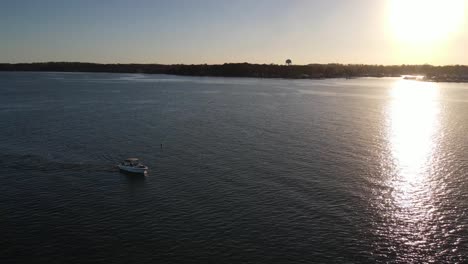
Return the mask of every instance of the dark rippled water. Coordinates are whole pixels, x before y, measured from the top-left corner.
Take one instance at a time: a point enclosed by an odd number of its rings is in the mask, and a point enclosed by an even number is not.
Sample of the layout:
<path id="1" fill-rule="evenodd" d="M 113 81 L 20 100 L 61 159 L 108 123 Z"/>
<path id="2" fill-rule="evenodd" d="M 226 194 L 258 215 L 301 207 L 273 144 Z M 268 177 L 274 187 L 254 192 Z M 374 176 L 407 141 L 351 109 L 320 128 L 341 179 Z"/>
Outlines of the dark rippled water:
<path id="1" fill-rule="evenodd" d="M 0 73 L 0 226 L 1 238 L 0 257 L 2 263 L 19 262 L 79 263 L 100 261 L 110 263 L 421 263 L 468 263 L 468 84 L 434 84 L 394 79 L 318 80 L 291 80 L 200 78 L 148 75 L 72 73 Z M 130 155 L 138 157 L 152 168 L 146 178 L 120 174 L 114 165 Z"/>

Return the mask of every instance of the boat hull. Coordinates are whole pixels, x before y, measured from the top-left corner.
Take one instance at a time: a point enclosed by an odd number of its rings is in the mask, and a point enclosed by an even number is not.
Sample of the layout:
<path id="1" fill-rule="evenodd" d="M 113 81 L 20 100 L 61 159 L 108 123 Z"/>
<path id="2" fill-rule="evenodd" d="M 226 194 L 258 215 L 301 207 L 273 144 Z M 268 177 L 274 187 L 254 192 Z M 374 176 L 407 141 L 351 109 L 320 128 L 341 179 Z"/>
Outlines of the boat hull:
<path id="1" fill-rule="evenodd" d="M 148 168 L 146 167 L 132 167 L 120 165 L 118 165 L 119 169 L 122 171 L 130 173 L 143 174 L 147 172 Z"/>

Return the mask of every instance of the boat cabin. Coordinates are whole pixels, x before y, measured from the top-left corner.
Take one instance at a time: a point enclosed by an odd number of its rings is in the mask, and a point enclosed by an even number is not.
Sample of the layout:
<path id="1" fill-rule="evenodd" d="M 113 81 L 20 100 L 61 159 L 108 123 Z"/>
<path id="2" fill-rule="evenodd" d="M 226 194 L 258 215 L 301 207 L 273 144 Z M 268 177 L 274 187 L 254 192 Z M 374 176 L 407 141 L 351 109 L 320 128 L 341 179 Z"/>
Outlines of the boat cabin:
<path id="1" fill-rule="evenodd" d="M 136 158 L 127 158 L 129 159 L 125 159 L 123 163 L 122 164 L 122 165 L 127 166 L 138 166 L 140 163 L 138 159 Z"/>

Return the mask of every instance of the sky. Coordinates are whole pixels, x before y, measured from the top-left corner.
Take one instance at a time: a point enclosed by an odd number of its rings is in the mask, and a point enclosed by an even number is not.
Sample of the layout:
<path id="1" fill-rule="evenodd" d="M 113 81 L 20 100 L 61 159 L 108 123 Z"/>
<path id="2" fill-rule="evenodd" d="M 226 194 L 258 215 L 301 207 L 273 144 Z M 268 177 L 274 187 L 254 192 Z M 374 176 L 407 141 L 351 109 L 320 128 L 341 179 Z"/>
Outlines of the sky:
<path id="1" fill-rule="evenodd" d="M 466 0 L 364 0 L 132 0 L 39 0 L 0 0 L 0 62 L 5 63 L 57 61 L 71 61 L 109 63 L 218 64 L 230 62 L 269 63 L 283 64 L 288 57 L 296 64 L 323 63 L 392 64 L 468 64 L 468 30 L 464 30 L 466 22 Z"/>

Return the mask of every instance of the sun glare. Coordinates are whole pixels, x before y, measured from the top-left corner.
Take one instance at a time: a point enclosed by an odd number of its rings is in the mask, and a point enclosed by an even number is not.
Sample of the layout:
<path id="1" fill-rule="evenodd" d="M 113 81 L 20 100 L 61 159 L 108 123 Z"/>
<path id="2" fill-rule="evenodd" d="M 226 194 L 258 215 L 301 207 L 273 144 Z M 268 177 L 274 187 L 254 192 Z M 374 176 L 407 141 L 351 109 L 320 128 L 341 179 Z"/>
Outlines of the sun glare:
<path id="1" fill-rule="evenodd" d="M 440 107 L 439 103 L 440 89 L 437 84 L 433 83 L 415 81 L 399 80 L 395 85 L 391 91 L 391 95 L 392 99 L 389 106 L 389 141 L 395 166 L 395 178 L 392 179 L 394 188 L 395 201 L 398 206 L 411 209 L 415 213 L 414 216 L 423 217 L 425 213 L 414 211 L 419 207 L 421 202 L 418 198 L 418 194 L 425 193 L 429 195 L 430 191 L 427 182 L 431 172 L 431 165 L 433 165 L 436 159 L 435 155 L 440 134 L 439 131 Z"/>
<path id="2" fill-rule="evenodd" d="M 389 22 L 390 28 L 396 40 L 402 44 L 426 47 L 432 46 L 445 41 L 452 35 L 461 30 L 464 22 L 465 4 L 465 0 L 389 0 Z"/>

